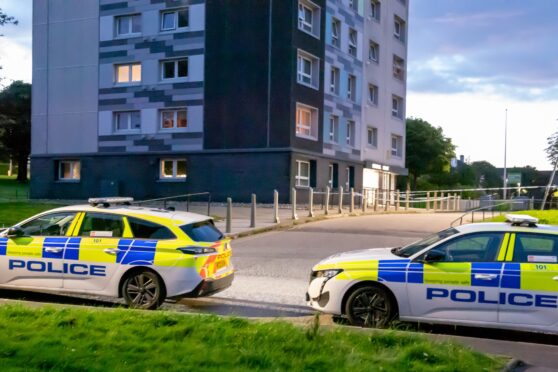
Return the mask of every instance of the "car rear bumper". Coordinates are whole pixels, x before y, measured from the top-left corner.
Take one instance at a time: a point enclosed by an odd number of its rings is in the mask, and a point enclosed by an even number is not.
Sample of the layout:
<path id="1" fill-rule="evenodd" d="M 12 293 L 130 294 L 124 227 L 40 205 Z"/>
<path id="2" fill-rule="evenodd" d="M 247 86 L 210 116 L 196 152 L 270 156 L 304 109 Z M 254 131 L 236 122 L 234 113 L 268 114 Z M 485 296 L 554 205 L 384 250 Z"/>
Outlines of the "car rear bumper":
<path id="1" fill-rule="evenodd" d="M 173 298 L 189 298 L 209 296 L 222 291 L 226 289 L 231 286 L 234 279 L 234 271 L 232 273 L 223 277 L 216 279 L 206 279 L 200 282 L 200 284 L 191 292 L 183 294 L 178 296 L 174 296 Z"/>

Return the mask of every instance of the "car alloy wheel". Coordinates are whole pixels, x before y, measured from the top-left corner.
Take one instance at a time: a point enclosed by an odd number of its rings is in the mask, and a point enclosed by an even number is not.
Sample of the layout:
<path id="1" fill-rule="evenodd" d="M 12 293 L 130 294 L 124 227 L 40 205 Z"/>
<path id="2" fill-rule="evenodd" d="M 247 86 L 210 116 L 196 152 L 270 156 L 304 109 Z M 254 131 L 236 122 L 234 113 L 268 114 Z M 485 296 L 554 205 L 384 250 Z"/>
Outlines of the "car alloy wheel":
<path id="1" fill-rule="evenodd" d="M 372 286 L 367 286 L 356 289 L 349 297 L 346 304 L 346 314 L 351 324 L 356 326 L 382 328 L 388 326 L 395 316 L 394 306 L 389 296 L 385 290 L 381 288 Z"/>
<path id="2" fill-rule="evenodd" d="M 134 273 L 127 278 L 124 282 L 122 291 L 127 304 L 131 307 L 146 309 L 156 309 L 163 302 L 164 298 L 161 281 L 155 273 L 148 270 Z"/>

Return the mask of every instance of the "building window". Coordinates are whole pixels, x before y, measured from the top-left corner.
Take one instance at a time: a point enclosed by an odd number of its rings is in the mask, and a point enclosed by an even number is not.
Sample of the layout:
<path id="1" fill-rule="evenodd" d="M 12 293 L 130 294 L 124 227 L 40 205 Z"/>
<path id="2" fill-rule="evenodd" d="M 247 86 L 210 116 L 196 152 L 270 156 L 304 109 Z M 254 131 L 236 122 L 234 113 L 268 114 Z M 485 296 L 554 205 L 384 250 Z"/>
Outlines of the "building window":
<path id="1" fill-rule="evenodd" d="M 183 8 L 170 11 L 165 11 L 161 13 L 161 31 L 170 31 L 189 27 L 189 8 Z"/>
<path id="2" fill-rule="evenodd" d="M 346 176 L 345 189 L 347 190 L 351 190 L 349 189 L 354 188 L 354 167 L 347 167 L 346 170 Z"/>
<path id="3" fill-rule="evenodd" d="M 333 188 L 334 172 L 334 168 L 333 164 L 329 164 L 328 175 L 328 186 L 331 188 Z"/>
<path id="4" fill-rule="evenodd" d="M 370 14 L 371 18 L 379 22 L 380 21 L 381 13 L 381 4 L 379 0 L 371 0 L 370 3 L 371 7 L 371 11 Z"/>
<path id="5" fill-rule="evenodd" d="M 318 38 L 319 38 L 320 24 L 320 8 L 309 0 L 299 0 L 298 11 L 298 28 L 303 31 L 308 33 Z"/>
<path id="6" fill-rule="evenodd" d="M 351 28 L 349 30 L 349 35 L 348 50 L 349 54 L 350 54 L 355 57 L 357 56 L 357 48 L 358 36 L 357 31 Z"/>
<path id="7" fill-rule="evenodd" d="M 317 132 L 318 110 L 314 108 L 301 104 L 297 104 L 296 115 L 296 135 L 299 137 L 315 140 L 317 140 Z"/>
<path id="8" fill-rule="evenodd" d="M 379 61 L 379 44 L 373 41 L 370 41 L 369 44 L 369 57 L 368 55 L 369 60 L 378 63 Z"/>
<path id="9" fill-rule="evenodd" d="M 115 66 L 115 79 L 117 83 L 134 83 L 141 82 L 142 78 L 142 69 L 140 63 L 134 63 L 130 64 L 121 64 Z"/>
<path id="10" fill-rule="evenodd" d="M 187 128 L 188 123 L 187 114 L 187 110 L 185 107 L 184 109 L 170 110 L 165 110 L 161 111 L 161 129 L 180 129 Z"/>
<path id="11" fill-rule="evenodd" d="M 77 160 L 65 160 L 63 161 L 59 161 L 58 168 L 58 180 L 63 181 L 79 181 L 81 177 L 81 162 Z"/>
<path id="12" fill-rule="evenodd" d="M 187 58 L 183 59 L 164 61 L 161 62 L 161 79 L 163 80 L 184 78 L 188 78 L 189 68 L 189 63 Z"/>
<path id="13" fill-rule="evenodd" d="M 397 79 L 402 81 L 404 80 L 405 64 L 404 60 L 398 56 L 394 55 L 393 58 L 393 76 Z"/>
<path id="14" fill-rule="evenodd" d="M 396 16 L 394 16 L 394 37 L 402 42 L 406 41 L 405 40 L 405 23 L 400 17 Z"/>
<path id="15" fill-rule="evenodd" d="M 359 0 L 349 0 L 348 3 L 349 7 L 354 10 L 357 11 L 358 11 L 358 4 Z"/>
<path id="16" fill-rule="evenodd" d="M 304 52 L 299 50 L 298 52 L 297 65 L 297 79 L 298 83 L 312 87 L 318 90 L 319 86 L 319 59 L 316 57 Z"/>
<path id="17" fill-rule="evenodd" d="M 335 67 L 331 67 L 330 80 L 330 93 L 337 95 L 339 95 L 339 81 L 340 73 L 339 69 Z"/>
<path id="18" fill-rule="evenodd" d="M 297 165 L 296 182 L 296 186 L 299 187 L 309 187 L 310 185 L 310 162 L 302 161 L 296 161 Z"/>
<path id="19" fill-rule="evenodd" d="M 402 157 L 402 136 L 392 135 L 391 140 L 391 155 L 395 157 Z"/>
<path id="20" fill-rule="evenodd" d="M 141 33 L 141 17 L 140 13 L 135 15 L 131 15 L 121 16 L 115 17 L 116 31 L 116 36 L 127 36 Z"/>
<path id="21" fill-rule="evenodd" d="M 347 85 L 347 98 L 352 101 L 356 101 L 356 77 L 353 75 L 349 74 L 348 76 Z"/>
<path id="22" fill-rule="evenodd" d="M 341 22 L 337 19 L 336 18 L 332 18 L 332 25 L 331 44 L 336 47 L 340 49 L 340 40 L 341 26 Z"/>
<path id="23" fill-rule="evenodd" d="M 369 84 L 369 93 L 368 100 L 369 104 L 376 105 L 378 105 L 378 100 L 379 90 L 377 86 L 373 84 Z"/>
<path id="24" fill-rule="evenodd" d="M 171 179 L 179 180 L 183 180 L 187 178 L 186 159 L 162 159 L 160 163 L 160 179 L 165 180 L 173 180 Z"/>
<path id="25" fill-rule="evenodd" d="M 348 122 L 347 120 L 346 143 L 347 145 L 353 147 L 355 146 L 355 122 L 351 120 L 349 120 Z"/>
<path id="26" fill-rule="evenodd" d="M 392 98 L 392 116 L 401 119 L 403 116 L 403 99 L 400 97 L 393 95 Z"/>
<path id="27" fill-rule="evenodd" d="M 367 142 L 369 146 L 376 148 L 378 144 L 378 132 L 377 128 L 373 127 L 368 127 L 367 130 Z"/>
<path id="28" fill-rule="evenodd" d="M 330 118 L 329 139 L 330 142 L 334 143 L 338 143 L 339 141 L 339 117 L 331 114 Z"/>
<path id="29" fill-rule="evenodd" d="M 140 111 L 130 111 L 126 112 L 114 112 L 114 127 L 116 132 L 123 131 L 139 131 L 141 128 L 141 115 Z"/>

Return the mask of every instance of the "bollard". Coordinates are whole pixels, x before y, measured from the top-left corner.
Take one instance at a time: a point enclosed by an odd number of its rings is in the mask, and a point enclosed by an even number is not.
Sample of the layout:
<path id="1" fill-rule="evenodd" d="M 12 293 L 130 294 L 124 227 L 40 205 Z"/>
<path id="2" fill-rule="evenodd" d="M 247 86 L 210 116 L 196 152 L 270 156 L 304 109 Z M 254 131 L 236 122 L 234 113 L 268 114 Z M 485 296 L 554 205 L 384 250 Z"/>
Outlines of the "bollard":
<path id="1" fill-rule="evenodd" d="M 279 212 L 279 194 L 277 190 L 274 190 L 274 223 L 280 223 Z"/>
<path id="2" fill-rule="evenodd" d="M 445 198 L 444 200 L 445 194 L 443 193 L 444 192 L 440 193 L 440 200 L 439 209 L 440 211 L 444 211 L 444 206 Z"/>
<path id="3" fill-rule="evenodd" d="M 451 210 L 451 206 L 452 196 L 449 192 L 447 195 L 446 207 L 446 211 L 450 211 Z"/>
<path id="4" fill-rule="evenodd" d="M 296 188 L 293 187 L 292 190 L 291 198 L 292 208 L 292 220 L 298 220 L 298 216 L 296 212 L 296 199 L 297 193 Z"/>
<path id="5" fill-rule="evenodd" d="M 384 211 L 388 211 L 389 210 L 390 200 L 390 196 L 387 191 L 383 193 L 384 197 Z"/>
<path id="6" fill-rule="evenodd" d="M 454 206 L 453 210 L 456 211 L 458 210 L 457 205 L 458 198 L 457 194 L 454 194 Z"/>
<path id="7" fill-rule="evenodd" d="M 354 196 L 355 198 L 354 192 L 354 188 L 351 188 L 350 191 L 350 213 L 353 213 L 354 211 Z"/>
<path id="8" fill-rule="evenodd" d="M 461 205 L 461 197 L 462 199 L 461 195 L 458 196 L 457 205 L 457 211 L 461 211 L 462 210 Z"/>
<path id="9" fill-rule="evenodd" d="M 430 209 L 430 192 L 428 191 L 426 195 L 426 211 L 429 211 Z"/>
<path id="10" fill-rule="evenodd" d="M 313 204 L 314 194 L 314 190 L 310 186 L 309 191 L 309 200 L 308 204 L 309 212 L 309 217 L 314 217 Z"/>
<path id="11" fill-rule="evenodd" d="M 435 212 L 437 209 L 437 204 L 438 192 L 436 191 L 434 191 L 433 202 L 433 211 Z"/>
<path id="12" fill-rule="evenodd" d="M 406 196 L 405 205 L 405 209 L 407 212 L 410 206 L 410 189 L 407 189 Z"/>
<path id="13" fill-rule="evenodd" d="M 330 193 L 330 187 L 328 186 L 326 187 L 325 204 L 325 215 L 329 215 L 329 211 Z"/>
<path id="14" fill-rule="evenodd" d="M 398 211 L 400 206 L 400 192 L 398 189 L 396 192 L 396 197 L 395 210 Z"/>
<path id="15" fill-rule="evenodd" d="M 227 198 L 227 205 L 226 224 L 226 233 L 230 233 L 229 234 L 232 232 L 232 200 L 231 198 Z"/>
<path id="16" fill-rule="evenodd" d="M 366 213 L 367 206 L 368 200 L 367 195 L 369 190 L 363 189 L 362 196 L 362 212 L 365 213 Z"/>
<path id="17" fill-rule="evenodd" d="M 255 228 L 256 226 L 256 206 L 257 202 L 256 198 L 256 194 L 252 194 L 251 199 L 251 219 L 250 228 Z"/>
<path id="18" fill-rule="evenodd" d="M 342 186 L 340 186 L 339 189 L 339 193 L 338 208 L 338 212 L 340 215 L 343 211 L 343 191 L 344 191 Z"/>
<path id="19" fill-rule="evenodd" d="M 373 205 L 374 211 L 377 211 L 378 205 L 378 200 L 379 194 L 378 189 L 375 189 L 374 192 L 374 207 Z"/>

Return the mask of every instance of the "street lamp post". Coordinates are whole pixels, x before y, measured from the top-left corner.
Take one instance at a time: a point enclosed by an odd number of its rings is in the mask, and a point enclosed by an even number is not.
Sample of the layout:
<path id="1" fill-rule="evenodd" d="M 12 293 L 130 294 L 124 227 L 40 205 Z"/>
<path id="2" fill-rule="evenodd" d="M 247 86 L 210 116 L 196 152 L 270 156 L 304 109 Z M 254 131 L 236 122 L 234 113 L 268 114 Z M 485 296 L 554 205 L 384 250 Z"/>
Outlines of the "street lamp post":
<path id="1" fill-rule="evenodd" d="M 507 196 L 507 114 L 508 110 L 506 108 L 505 113 L 505 124 L 504 145 L 504 164 L 503 183 L 503 200 L 506 200 Z"/>

